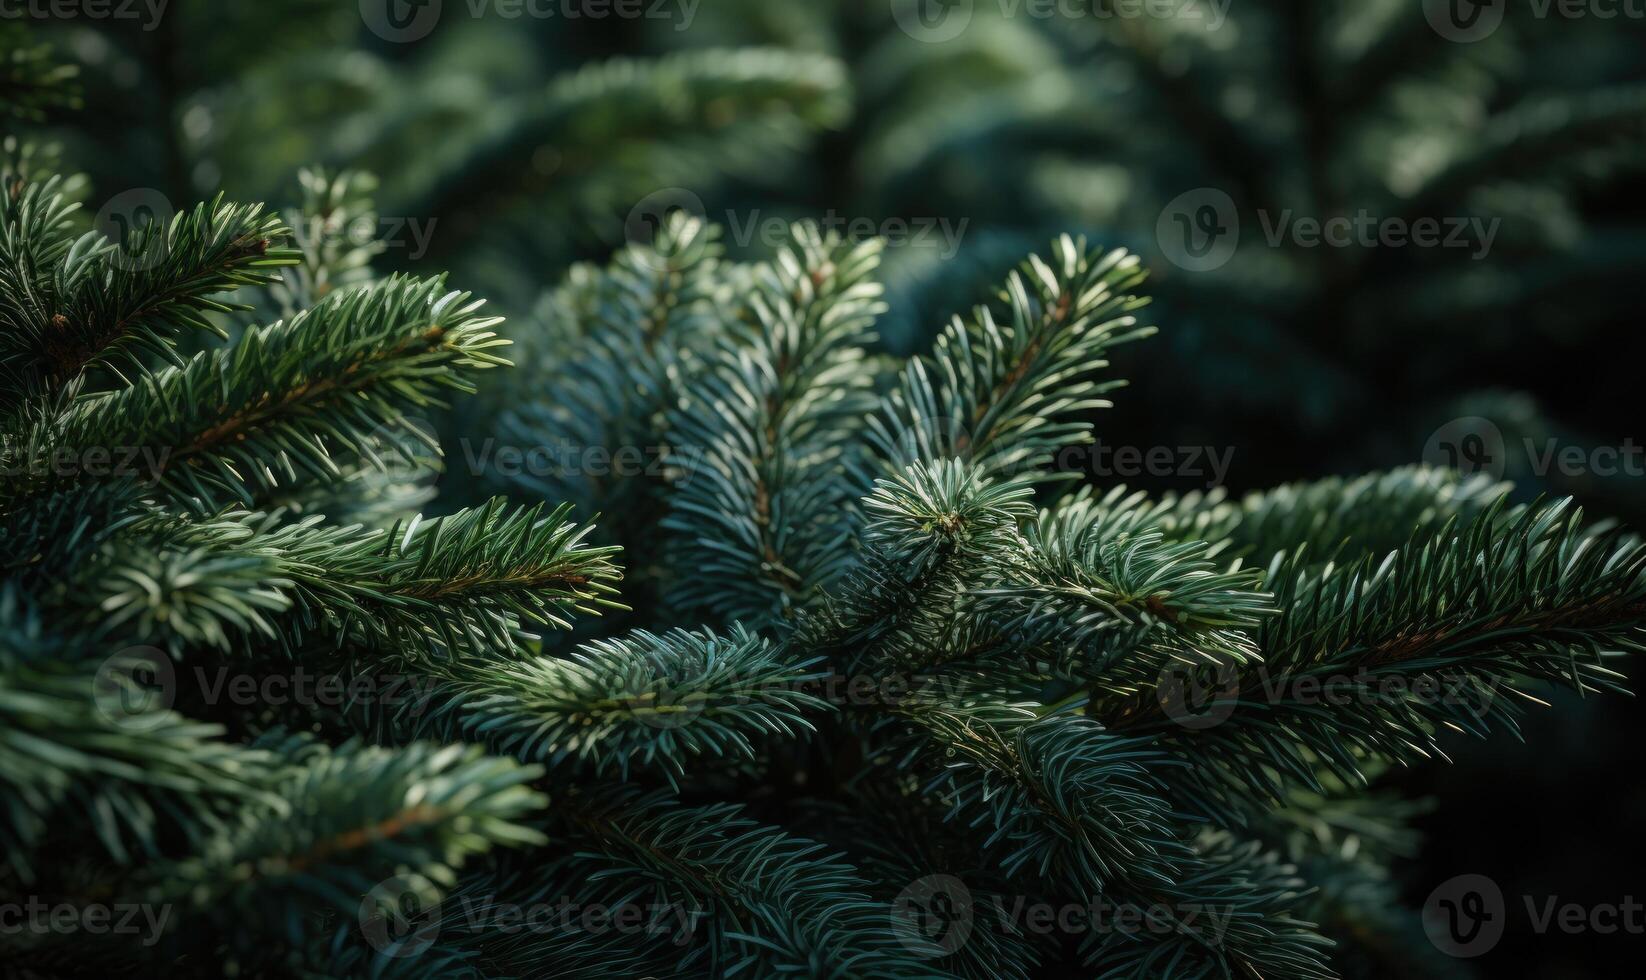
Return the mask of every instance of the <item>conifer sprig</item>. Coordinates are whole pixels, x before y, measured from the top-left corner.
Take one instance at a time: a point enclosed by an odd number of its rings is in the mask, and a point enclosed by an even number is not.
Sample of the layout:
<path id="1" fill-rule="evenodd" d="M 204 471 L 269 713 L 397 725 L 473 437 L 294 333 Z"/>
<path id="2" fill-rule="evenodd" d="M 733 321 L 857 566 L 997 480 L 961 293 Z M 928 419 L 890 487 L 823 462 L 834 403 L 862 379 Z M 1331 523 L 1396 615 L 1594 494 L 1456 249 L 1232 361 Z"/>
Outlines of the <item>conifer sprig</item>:
<path id="1" fill-rule="evenodd" d="M 81 399 L 60 423 L 30 441 L 44 450 L 86 450 L 96 446 L 132 448 L 161 463 L 155 476 L 160 490 L 204 514 L 229 505 L 256 506 L 260 495 L 305 476 L 327 479 L 340 473 L 332 454 L 369 453 L 373 438 L 397 426 L 404 409 L 430 406 L 441 389 L 471 390 L 464 372 L 508 363 L 490 351 L 507 343 L 490 330 L 500 319 L 477 315 L 479 304 L 465 294 L 447 291 L 441 281 L 391 278 L 375 289 L 339 292 L 289 321 L 248 331 L 234 347 L 199 353 L 184 365 L 159 371 L 146 381 L 117 391 Z"/>
<path id="2" fill-rule="evenodd" d="M 810 226 L 799 226 L 789 247 L 755 273 L 747 306 L 685 407 L 672 415 L 672 461 L 683 469 L 664 528 L 679 537 L 673 600 L 682 608 L 757 624 L 802 609 L 847 566 L 843 545 L 852 498 L 845 479 L 847 443 L 869 405 L 862 352 L 875 316 L 882 310 L 880 286 L 871 277 L 879 261 L 879 242 L 850 243 Z"/>

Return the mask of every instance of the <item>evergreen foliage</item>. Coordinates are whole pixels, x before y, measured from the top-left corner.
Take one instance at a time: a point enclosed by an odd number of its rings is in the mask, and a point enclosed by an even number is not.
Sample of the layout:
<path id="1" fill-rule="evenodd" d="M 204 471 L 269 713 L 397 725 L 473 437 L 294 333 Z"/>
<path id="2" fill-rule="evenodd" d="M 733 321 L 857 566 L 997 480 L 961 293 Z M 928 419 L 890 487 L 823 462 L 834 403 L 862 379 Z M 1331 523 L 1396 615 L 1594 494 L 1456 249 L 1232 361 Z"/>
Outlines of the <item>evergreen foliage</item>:
<path id="1" fill-rule="evenodd" d="M 1646 104 L 1636 54 L 1646 36 L 1641 17 L 1574 16 L 1514 3 L 1489 8 L 1502 22 L 1483 39 L 1457 44 L 1432 23 L 1446 6 L 1406 0 L 1198 0 L 1153 4 L 1082 0 L 1053 4 L 822 1 L 794 9 L 757 0 L 706 5 L 692 31 L 649 34 L 661 46 L 770 44 L 840 58 L 855 83 L 852 119 L 826 150 L 835 167 L 799 178 L 780 198 L 839 214 L 885 220 L 968 222 L 955 256 L 927 241 L 890 256 L 885 273 L 893 309 L 880 330 L 898 352 L 922 350 L 945 315 L 990 296 L 1002 274 L 1046 237 L 1071 228 L 1139 252 L 1156 276 L 1154 289 L 1174 331 L 1154 353 L 1125 360 L 1127 374 L 1143 386 L 1121 411 L 1134 445 L 1240 445 L 1243 469 L 1290 480 L 1311 475 L 1305 459 L 1345 473 L 1416 459 L 1436 427 L 1462 416 L 1491 418 L 1511 446 L 1555 432 L 1568 444 L 1612 445 L 1626 399 L 1574 398 L 1565 379 L 1582 376 L 1584 393 L 1625 390 L 1629 378 L 1592 361 L 1594 347 L 1633 349 L 1634 276 L 1646 246 L 1646 217 L 1636 203 Z M 1334 220 L 1481 222 L 1466 247 L 1331 246 L 1292 235 L 1298 222 Z M 1161 228 L 1214 197 L 1225 194 L 1217 220 L 1231 230 L 1229 260 L 1213 269 L 1179 267 Z M 1638 521 L 1640 480 L 1539 472 L 1506 454 L 1523 491 L 1577 493 Z M 745 197 L 726 204 L 735 213 L 757 206 Z"/>
<path id="2" fill-rule="evenodd" d="M 292 236 L 292 216 L 216 201 L 118 243 L 84 232 L 58 178 L 8 173 L 0 244 L 5 536 L 0 555 L 0 818 L 10 837 L 0 878 L 4 892 L 167 910 L 152 942 L 33 931 L 8 944 L 6 968 L 69 976 L 119 965 L 177 975 L 1026 977 L 1071 970 L 1104 977 L 1322 977 L 1419 970 L 1411 916 L 1390 908 L 1381 862 L 1403 852 L 1413 808 L 1366 795 L 1381 770 L 1439 756 L 1441 732 L 1509 732 L 1540 689 L 1618 690 L 1611 657 L 1641 648 L 1646 615 L 1646 545 L 1563 502 L 1514 503 L 1493 483 L 1426 468 L 1291 487 L 1241 499 L 1072 490 L 1055 465 L 1058 450 L 1085 443 L 1115 381 L 1106 371 L 1110 350 L 1148 337 L 1138 260 L 1061 236 L 923 354 L 899 366 L 868 351 L 883 303 L 877 245 L 801 224 L 770 259 L 745 264 L 722 255 L 718 230 L 682 214 L 602 268 L 577 266 L 517 337 L 519 367 L 503 372 L 498 320 L 440 278 L 372 277 L 361 254 Z M 658 450 L 653 466 L 598 472 L 576 453 L 540 473 L 496 474 L 530 504 L 494 500 L 438 518 L 404 513 L 398 487 L 426 460 L 400 437 L 415 414 L 485 374 L 508 394 L 507 432 L 546 447 Z M 203 682 L 217 669 L 262 683 L 303 670 L 359 684 L 338 704 L 312 706 Z M 361 177 L 310 173 L 303 184 L 312 209 L 366 208 Z M 1045 934 L 1019 911 L 1104 907 L 1087 929 Z M 604 921 L 521 917 L 567 904 L 637 913 Z M 141 473 L 93 462 L 128 449 L 155 464 Z M 370 521 L 347 498 L 374 486 Z"/>

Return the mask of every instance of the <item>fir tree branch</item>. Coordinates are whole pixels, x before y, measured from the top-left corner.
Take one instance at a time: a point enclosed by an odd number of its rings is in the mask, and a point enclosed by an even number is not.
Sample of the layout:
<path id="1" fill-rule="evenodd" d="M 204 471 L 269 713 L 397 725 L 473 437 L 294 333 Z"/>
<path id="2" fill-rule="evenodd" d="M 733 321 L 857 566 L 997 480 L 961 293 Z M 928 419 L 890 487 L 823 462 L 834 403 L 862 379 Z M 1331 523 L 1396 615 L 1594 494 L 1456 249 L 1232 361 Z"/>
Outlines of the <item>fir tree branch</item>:
<path id="1" fill-rule="evenodd" d="M 676 536 L 674 601 L 683 609 L 756 623 L 789 614 L 811 602 L 817 590 L 843 572 L 847 559 L 840 551 L 852 492 L 843 461 L 849 438 L 867 407 L 861 348 L 880 309 L 881 287 L 871 279 L 882 246 L 874 241 L 854 245 L 810 226 L 799 226 L 790 247 L 759 272 L 746 315 L 685 408 L 672 414 L 671 463 L 684 469 L 663 528 Z"/>
<path id="2" fill-rule="evenodd" d="M 1101 396 L 1119 383 L 1093 380 L 1108 363 L 1102 357 L 1110 346 L 1151 335 L 1153 328 L 1139 327 L 1130 313 L 1147 302 L 1128 292 L 1145 278 L 1137 259 L 1119 250 L 1102 256 L 1087 252 L 1085 242 L 1063 237 L 1055 242 L 1049 261 L 1032 256 L 1008 280 L 1003 296 L 1010 318 L 1002 323 L 988 307 L 979 307 L 968 324 L 956 318 L 944 332 L 930 361 L 913 360 L 883 412 L 871 421 L 872 442 L 893 471 L 916 461 L 958 458 L 979 464 L 990 477 L 1041 476 L 1056 449 L 1092 440 L 1084 414 L 1108 404 Z"/>
<path id="3" fill-rule="evenodd" d="M 507 343 L 489 330 L 500 320 L 478 315 L 467 294 L 445 291 L 442 281 L 394 277 L 377 287 L 337 293 L 291 320 L 249 331 L 235 347 L 196 354 L 185 366 L 164 370 L 136 386 L 79 399 L 64 420 L 28 433 L 23 465 L 57 452 L 83 453 L 101 447 L 143 459 L 161 490 L 197 512 L 212 513 L 232 500 L 253 508 L 259 497 L 305 474 L 325 480 L 340 474 L 333 452 L 369 453 L 374 438 L 399 422 L 403 408 L 432 405 L 439 389 L 471 390 L 463 372 L 508 363 L 489 351 Z"/>
<path id="4" fill-rule="evenodd" d="M 150 887 L 156 899 L 177 902 L 196 915 L 234 923 L 236 930 L 253 930 L 301 945 L 305 925 L 301 913 L 311 909 L 316 899 L 347 915 L 359 915 L 362 898 L 372 899 L 374 886 L 393 879 L 431 899 L 456 882 L 456 869 L 470 857 L 497 847 L 542 844 L 543 836 L 519 821 L 547 801 L 525 785 L 540 771 L 505 759 L 483 756 L 476 747 L 417 745 L 392 750 L 349 744 L 334 750 L 315 748 L 276 781 L 281 807 L 249 811 L 202 847 L 197 857 L 152 868 Z"/>
<path id="5" fill-rule="evenodd" d="M 791 643 L 796 649 L 820 652 L 850 670 L 933 665 L 960 658 L 965 645 L 956 643 L 956 618 L 969 593 L 987 584 L 991 558 L 1014 540 L 1017 526 L 1029 516 L 1030 488 L 1020 483 L 990 481 L 979 467 L 951 460 L 913 465 L 895 479 L 877 480 L 874 492 L 864 499 L 863 554 L 857 568 L 796 629 Z"/>
<path id="6" fill-rule="evenodd" d="M 423 724 L 449 737 L 466 736 L 482 739 L 497 751 L 527 760 L 594 776 L 616 775 L 627 781 L 633 773 L 657 771 L 675 785 L 693 767 L 722 759 L 755 759 L 757 738 L 800 738 L 814 729 L 806 714 L 828 707 L 804 688 L 819 677 L 805 664 L 788 662 L 765 641 L 738 627 L 726 637 L 676 630 L 658 636 L 641 630 L 623 639 L 590 642 L 564 658 L 547 656 L 515 663 L 454 663 L 446 672 L 452 676 L 431 695 L 438 702 Z"/>
<path id="7" fill-rule="evenodd" d="M 588 849 L 577 856 L 587 878 L 623 874 L 645 882 L 652 901 L 684 907 L 703 917 L 706 934 L 679 963 L 686 971 L 703 970 L 714 976 L 763 976 L 806 969 L 823 975 L 886 978 L 930 976 L 925 964 L 894 937 L 888 908 L 867 896 L 866 885 L 853 868 L 826 854 L 820 845 L 753 822 L 735 806 L 684 807 L 664 796 L 617 792 L 579 803 L 566 817 L 576 838 Z"/>
<path id="8" fill-rule="evenodd" d="M 96 615 L 96 631 L 119 631 L 179 650 L 195 645 L 230 649 L 238 640 L 262 637 L 288 648 L 302 647 L 311 634 L 337 645 L 349 640 L 368 643 L 376 656 L 416 660 L 427 651 L 509 652 L 519 648 L 517 633 L 524 623 L 565 627 L 569 611 L 594 611 L 609 604 L 618 572 L 609 560 L 613 550 L 584 544 L 590 528 L 565 522 L 563 509 L 545 513 L 543 506 L 506 511 L 500 498 L 484 507 L 426 521 L 420 518 L 386 531 L 322 525 L 317 517 L 288 525 L 274 525 L 266 518 L 232 513 L 212 522 L 166 522 L 139 529 L 148 539 L 116 539 L 53 595 L 57 604 Z"/>
<path id="9" fill-rule="evenodd" d="M 85 236 L 68 251 L 52 280 L 30 296 L 15 325 L 17 332 L 8 342 L 7 360 L 20 359 L 27 365 L 21 372 L 31 390 L 61 390 L 91 367 L 103 366 L 119 375 L 123 366 L 143 367 L 143 353 L 178 364 L 174 339 L 182 327 L 227 336 L 207 315 L 245 309 L 212 297 L 247 285 L 266 285 L 274 280 L 273 269 L 295 263 L 298 253 L 279 244 L 290 233 L 277 216 L 265 214 L 259 205 L 234 205 L 218 200 L 177 216 L 166 226 L 144 225 L 123 245 Z M 0 264 L 12 265 L 12 255 L 0 255 Z"/>
<path id="10" fill-rule="evenodd" d="M 1518 718 L 1538 682 L 1568 686 L 1581 693 L 1621 690 L 1621 676 L 1603 665 L 1608 656 L 1642 649 L 1641 617 L 1646 611 L 1646 548 L 1617 532 L 1588 531 L 1569 502 L 1506 512 L 1494 509 L 1466 524 L 1421 536 L 1376 564 L 1370 559 L 1317 572 L 1282 563 L 1270 572 L 1285 613 L 1259 632 L 1262 668 L 1218 665 L 1172 681 L 1191 692 L 1163 697 L 1155 689 L 1093 710 L 1118 730 L 1156 734 L 1176 755 L 1194 762 L 1185 790 L 1200 808 L 1226 816 L 1238 801 L 1281 801 L 1289 784 L 1320 789 L 1318 771 L 1357 786 L 1364 783 L 1363 760 L 1373 758 L 1408 764 L 1443 755 L 1437 740 L 1441 728 L 1482 736 L 1497 727 L 1518 733 Z"/>

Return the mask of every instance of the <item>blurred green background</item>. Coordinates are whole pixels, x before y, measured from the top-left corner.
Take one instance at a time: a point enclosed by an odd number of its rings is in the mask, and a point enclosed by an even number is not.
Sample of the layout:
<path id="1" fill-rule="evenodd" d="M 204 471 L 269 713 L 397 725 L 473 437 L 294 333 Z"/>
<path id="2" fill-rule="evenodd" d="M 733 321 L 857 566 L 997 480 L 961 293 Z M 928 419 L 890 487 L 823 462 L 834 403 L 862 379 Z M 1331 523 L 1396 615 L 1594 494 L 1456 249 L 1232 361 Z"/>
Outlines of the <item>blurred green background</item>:
<path id="1" fill-rule="evenodd" d="M 0 98 L 13 108 L 5 131 L 58 142 L 65 166 L 87 174 L 88 214 L 141 189 L 178 208 L 222 190 L 233 198 L 297 203 L 303 166 L 374 171 L 382 269 L 444 270 L 520 322 L 573 261 L 601 258 L 675 207 L 724 223 L 733 254 L 761 255 L 777 220 L 805 217 L 892 238 L 882 344 L 896 354 L 922 350 L 946 318 L 985 297 L 1007 268 L 1060 231 L 1139 251 L 1152 270 L 1160 337 L 1126 349 L 1114 371 L 1132 382 L 1097 423 L 1103 447 L 1171 450 L 1172 467 L 1128 471 L 1117 454 L 1084 461 L 1091 479 L 1161 490 L 1246 489 L 1425 460 L 1506 475 L 1526 494 L 1576 494 L 1594 514 L 1646 525 L 1646 441 L 1639 398 L 1641 281 L 1646 268 L 1646 204 L 1639 193 L 1646 138 L 1646 3 L 1390 0 L 123 0 L 58 8 L 17 0 L 0 22 Z M 1639 936 L 1536 935 L 1517 896 L 1617 903 L 1638 886 L 1645 793 L 1629 771 L 1646 719 L 1634 704 L 1564 705 L 1533 720 L 1532 752 L 1503 739 L 1459 747 L 1458 765 L 1403 774 L 1405 787 L 1438 798 L 1425 848 L 1402 870 L 1413 905 L 1453 873 L 1482 872 L 1500 881 L 1512 907 L 1507 939 L 1476 964 L 1484 975 L 1581 977 L 1641 954 Z M 78 78 L 42 92 L 15 83 L 27 58 L 78 66 Z M 485 438 L 492 410 L 482 398 L 444 422 L 448 437 Z M 441 483 L 443 506 L 480 492 L 456 466 Z M 1309 227 L 1335 219 L 1346 238 L 1320 241 Z M 1407 241 L 1428 226 L 1436 241 Z"/>

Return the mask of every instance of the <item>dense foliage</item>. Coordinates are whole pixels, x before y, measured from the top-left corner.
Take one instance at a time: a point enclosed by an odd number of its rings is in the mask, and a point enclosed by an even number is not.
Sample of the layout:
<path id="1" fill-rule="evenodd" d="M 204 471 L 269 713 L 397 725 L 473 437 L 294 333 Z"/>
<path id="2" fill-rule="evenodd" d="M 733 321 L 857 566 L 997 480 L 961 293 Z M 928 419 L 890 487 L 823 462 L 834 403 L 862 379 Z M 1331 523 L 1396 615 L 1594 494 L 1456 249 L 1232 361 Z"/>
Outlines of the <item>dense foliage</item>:
<path id="1" fill-rule="evenodd" d="M 1462 44 L 1417 0 L 952 3 L 933 0 L 644 0 L 641 16 L 580 16 L 604 3 L 171 2 L 28 5 L 0 26 L 0 648 L 0 974 L 364 975 L 1451 976 L 1466 972 L 1407 909 L 1449 873 L 1487 870 L 1510 892 L 1606 902 L 1639 848 L 1616 771 L 1638 736 L 1605 664 L 1640 638 L 1640 545 L 1601 516 L 1646 520 L 1639 472 L 1603 472 L 1588 446 L 1633 447 L 1641 213 L 1642 19 L 1592 16 L 1601 5 L 1508 5 L 1498 26 Z M 1443 223 L 1463 247 L 1320 246 L 1297 228 L 1336 217 Z M 1570 972 L 1611 946 L 1521 929 L 1483 965 Z M 1203 452 L 1199 464 L 1117 473 L 1114 452 Z M 1230 247 L 1203 263 L 1181 247 L 1210 207 Z M 1489 731 L 1539 736 L 1520 754 L 1466 740 Z M 1143 343 L 1143 266 L 1163 335 Z M 392 6 L 423 25 L 404 31 L 374 14 Z"/>
<path id="2" fill-rule="evenodd" d="M 8 833 L 3 890 L 55 905 L 144 909 L 144 933 L 35 929 L 8 936 L 7 967 L 65 975 L 139 963 L 171 974 L 1002 977 L 1079 967 L 1100 976 L 1330 976 L 1426 968 L 1383 875 L 1410 809 L 1364 791 L 1382 768 L 1437 756 L 1439 732 L 1512 729 L 1540 686 L 1616 689 L 1610 655 L 1639 648 L 1646 611 L 1646 546 L 1560 502 L 1514 505 L 1492 481 L 1422 468 L 1231 498 L 1074 489 L 1056 459 L 1091 442 L 1091 418 L 1111 394 L 1110 350 L 1146 338 L 1139 260 L 1064 236 L 1012 273 L 995 299 L 943 328 L 931 353 L 896 365 L 866 353 L 883 304 L 877 244 L 800 226 L 767 262 L 729 261 L 714 226 L 673 214 L 655 240 L 570 273 L 504 362 L 498 320 L 440 278 L 372 277 L 362 255 L 291 234 L 313 216 L 212 201 L 116 242 L 83 230 L 60 177 L 8 170 L 0 236 L 4 443 L 0 811 Z M 463 462 L 544 502 L 416 517 L 433 457 L 415 418 L 484 376 L 499 378 L 512 444 L 552 450 L 545 465 Z M 309 173 L 310 208 L 364 211 L 367 181 Z M 1077 927 L 1037 925 L 1069 908 L 1089 916 Z"/>

